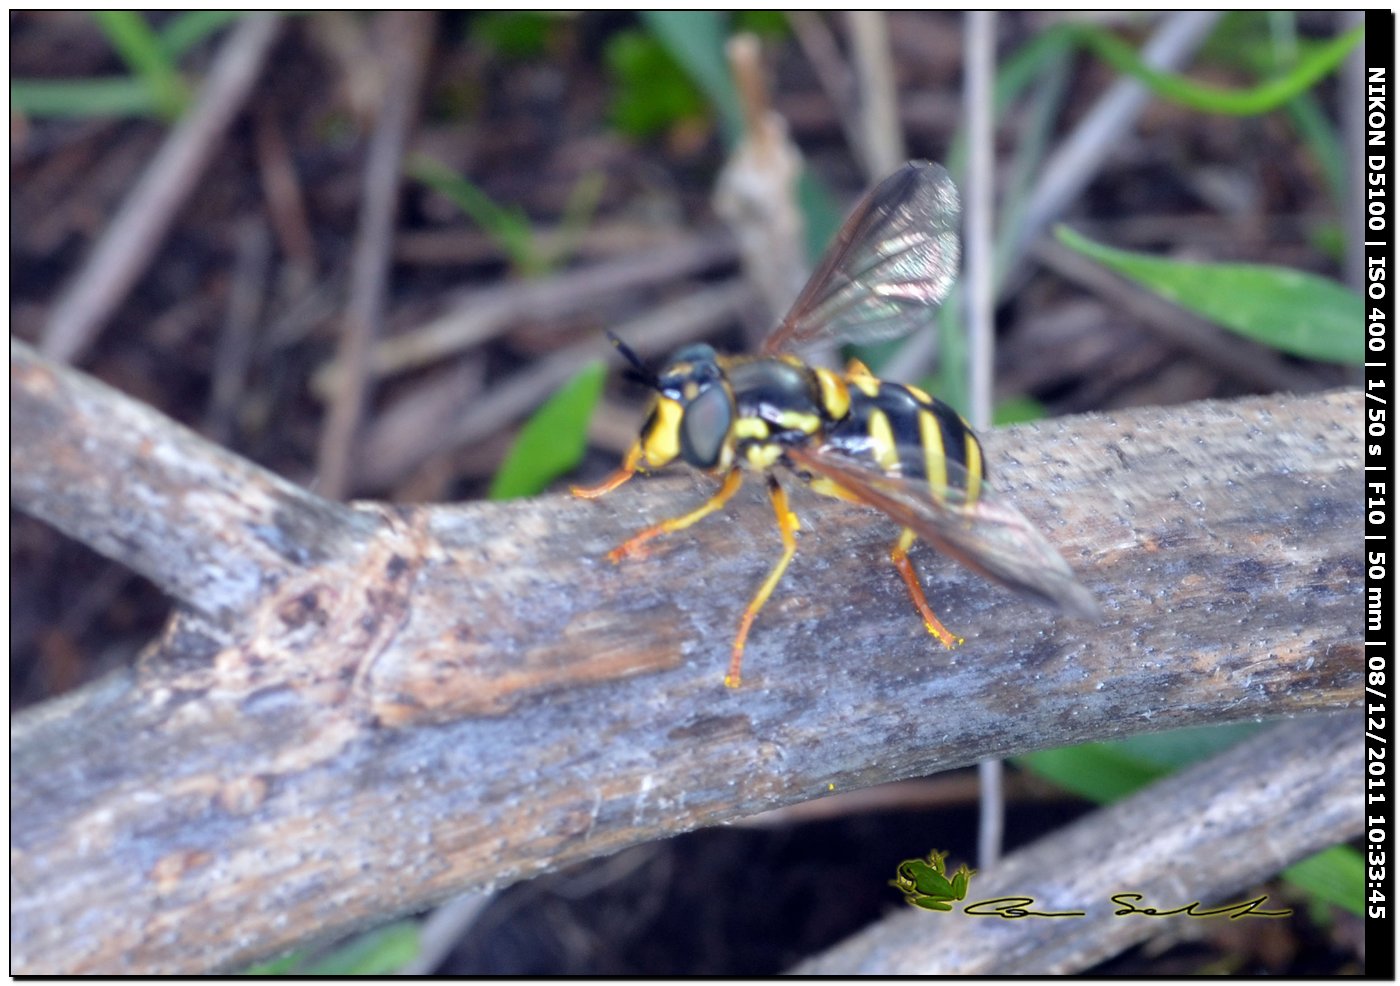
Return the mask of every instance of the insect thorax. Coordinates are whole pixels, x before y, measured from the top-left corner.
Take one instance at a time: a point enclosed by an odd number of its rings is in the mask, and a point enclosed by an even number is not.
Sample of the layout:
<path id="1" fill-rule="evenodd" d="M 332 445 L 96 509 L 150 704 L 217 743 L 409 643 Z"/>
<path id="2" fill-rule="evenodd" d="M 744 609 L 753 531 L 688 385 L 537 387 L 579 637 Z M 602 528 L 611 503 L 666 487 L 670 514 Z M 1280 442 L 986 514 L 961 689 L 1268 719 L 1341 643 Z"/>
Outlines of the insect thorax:
<path id="1" fill-rule="evenodd" d="M 794 359 L 778 357 L 747 358 L 739 357 L 728 360 L 725 370 L 734 398 L 736 415 L 733 432 L 733 450 L 736 461 L 751 468 L 768 469 L 780 459 L 784 448 L 799 443 L 806 443 L 823 432 L 849 408 L 846 389 L 839 379 L 828 371 L 811 368 Z"/>

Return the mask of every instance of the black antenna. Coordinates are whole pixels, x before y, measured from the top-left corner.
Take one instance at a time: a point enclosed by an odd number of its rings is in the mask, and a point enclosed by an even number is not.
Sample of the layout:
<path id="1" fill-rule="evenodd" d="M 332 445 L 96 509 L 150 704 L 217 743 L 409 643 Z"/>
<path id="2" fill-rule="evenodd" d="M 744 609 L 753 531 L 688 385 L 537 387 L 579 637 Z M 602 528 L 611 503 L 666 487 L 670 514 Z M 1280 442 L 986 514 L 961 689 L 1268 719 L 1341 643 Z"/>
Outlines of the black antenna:
<path id="1" fill-rule="evenodd" d="M 631 369 L 625 374 L 627 377 L 653 389 L 658 389 L 658 382 L 654 373 L 648 370 L 645 364 L 637 354 L 624 342 L 610 330 L 606 330 L 606 336 L 631 365 Z"/>

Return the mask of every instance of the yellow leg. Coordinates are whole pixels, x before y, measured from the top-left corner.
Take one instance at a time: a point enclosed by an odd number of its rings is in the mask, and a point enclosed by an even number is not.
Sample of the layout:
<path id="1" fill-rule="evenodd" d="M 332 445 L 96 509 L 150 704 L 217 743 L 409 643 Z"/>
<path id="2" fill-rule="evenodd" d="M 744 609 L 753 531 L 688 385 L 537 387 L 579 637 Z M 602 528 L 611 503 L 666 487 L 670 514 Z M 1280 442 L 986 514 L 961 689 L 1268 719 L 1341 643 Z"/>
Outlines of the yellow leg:
<path id="1" fill-rule="evenodd" d="M 890 557 L 907 586 L 915 606 L 921 614 L 927 630 L 948 648 L 951 649 L 964 642 L 963 638 L 952 634 L 941 622 L 930 608 L 917 575 L 908 557 L 908 552 L 916 539 L 915 531 L 905 528 L 890 553 Z"/>
<path id="2" fill-rule="evenodd" d="M 571 493 L 577 497 L 590 499 L 599 497 L 619 487 L 636 473 L 642 453 L 641 442 L 635 442 L 629 450 L 622 465 L 601 483 L 592 487 L 570 486 Z"/>
<path id="3" fill-rule="evenodd" d="M 644 543 L 659 535 L 685 529 L 712 513 L 723 508 L 742 485 L 742 474 L 736 466 L 727 476 L 716 494 L 696 509 L 682 516 L 666 520 L 640 532 L 610 552 L 608 558 L 614 562 L 619 562 L 626 557 L 643 554 Z"/>
<path id="4" fill-rule="evenodd" d="M 771 594 L 784 573 L 795 552 L 796 546 L 795 533 L 800 527 L 797 517 L 790 511 L 785 493 L 775 478 L 769 475 L 769 488 L 784 548 L 782 555 L 745 610 L 733 646 L 730 668 L 723 681 L 729 688 L 739 688 L 741 683 L 741 667 L 747 636 L 756 616 Z"/>

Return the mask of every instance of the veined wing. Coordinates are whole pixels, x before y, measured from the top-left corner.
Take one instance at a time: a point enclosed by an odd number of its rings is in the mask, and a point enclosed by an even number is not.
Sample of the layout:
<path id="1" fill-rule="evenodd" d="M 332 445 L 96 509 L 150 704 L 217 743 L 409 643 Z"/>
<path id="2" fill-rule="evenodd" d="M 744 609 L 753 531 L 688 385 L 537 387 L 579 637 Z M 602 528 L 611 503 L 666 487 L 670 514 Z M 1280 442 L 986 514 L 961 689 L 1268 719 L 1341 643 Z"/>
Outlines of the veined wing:
<path id="1" fill-rule="evenodd" d="M 957 462 L 947 460 L 948 487 L 934 490 L 925 478 L 888 474 L 871 460 L 851 455 L 847 450 L 828 445 L 813 449 L 797 446 L 784 450 L 795 467 L 833 482 L 853 499 L 880 510 L 901 525 L 913 529 L 919 537 L 981 575 L 1058 608 L 1075 617 L 1098 622 L 1102 613 L 1091 593 L 1081 585 L 1061 555 L 1014 506 L 984 483 L 977 483 L 975 496 L 967 496 L 966 472 Z M 922 452 L 911 449 L 899 461 L 917 461 Z"/>
<path id="2" fill-rule="evenodd" d="M 924 323 L 949 292 L 960 263 L 958 192 L 945 168 L 927 161 L 912 161 L 879 184 L 858 203 L 792 307 L 761 345 L 765 356 L 823 342 L 871 342 L 903 336 Z"/>

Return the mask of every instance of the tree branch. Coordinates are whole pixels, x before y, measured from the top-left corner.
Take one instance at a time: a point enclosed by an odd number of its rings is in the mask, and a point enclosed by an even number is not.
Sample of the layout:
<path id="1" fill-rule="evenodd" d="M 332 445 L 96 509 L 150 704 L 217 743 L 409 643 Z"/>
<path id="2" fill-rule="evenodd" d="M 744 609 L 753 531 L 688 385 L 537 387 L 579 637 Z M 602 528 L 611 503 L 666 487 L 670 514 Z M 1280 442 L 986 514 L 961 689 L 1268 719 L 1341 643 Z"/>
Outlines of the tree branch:
<path id="1" fill-rule="evenodd" d="M 324 500 L 208 442 L 145 405 L 126 399 L 83 375 L 63 370 L 11 339 L 12 423 L 11 468 L 12 495 L 17 506 L 148 578 L 182 604 L 219 622 L 243 620 L 272 587 L 308 566 L 355 551 L 373 535 L 374 518 Z"/>
<path id="2" fill-rule="evenodd" d="M 555 496 L 514 503 L 418 507 L 325 504 L 96 383 L 12 343 L 12 485 L 16 504 L 158 581 L 182 606 L 136 667 L 14 719 L 12 726 L 12 948 L 15 973 L 179 972 L 236 967 L 309 936 L 347 931 L 473 888 L 500 884 L 657 837 L 842 790 L 1049 746 L 1176 726 L 1348 707 L 1360 702 L 1357 393 L 1210 403 L 1066 419 L 986 435 L 994 479 L 1061 548 L 1109 614 L 1101 628 L 1062 622 L 926 552 L 915 556 L 942 617 L 969 642 L 951 654 L 929 640 L 885 557 L 894 529 L 876 513 L 808 496 L 795 500 L 805 528 L 796 563 L 752 633 L 742 690 L 719 684 L 739 613 L 778 549 L 770 510 L 741 494 L 725 516 L 659 542 L 651 557 L 612 567 L 601 556 L 644 523 L 678 512 L 700 497 L 685 477 L 636 482 L 598 503 Z"/>

